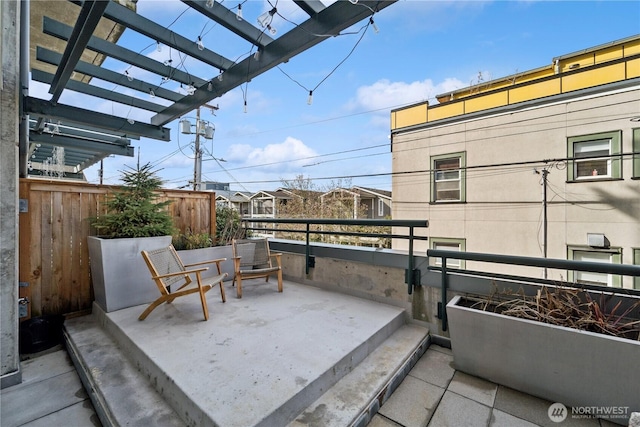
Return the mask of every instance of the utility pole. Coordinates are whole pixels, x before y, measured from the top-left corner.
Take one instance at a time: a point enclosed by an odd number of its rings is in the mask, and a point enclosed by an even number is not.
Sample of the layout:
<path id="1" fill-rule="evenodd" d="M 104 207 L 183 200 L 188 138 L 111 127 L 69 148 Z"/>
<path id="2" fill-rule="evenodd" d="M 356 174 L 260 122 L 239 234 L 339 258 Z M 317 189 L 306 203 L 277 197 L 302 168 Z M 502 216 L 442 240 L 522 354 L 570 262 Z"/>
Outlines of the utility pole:
<path id="1" fill-rule="evenodd" d="M 201 188 L 201 182 L 202 160 L 202 151 L 200 148 L 200 131 L 201 127 L 200 118 L 200 107 L 197 108 L 196 123 L 195 150 L 194 178 L 193 189 L 198 192 Z"/>
<path id="2" fill-rule="evenodd" d="M 547 177 L 549 172 L 545 167 L 542 171 L 543 187 L 543 255 L 546 260 L 548 251 L 548 228 L 547 205 Z M 547 279 L 547 269 L 545 266 L 544 273 L 544 278 Z"/>

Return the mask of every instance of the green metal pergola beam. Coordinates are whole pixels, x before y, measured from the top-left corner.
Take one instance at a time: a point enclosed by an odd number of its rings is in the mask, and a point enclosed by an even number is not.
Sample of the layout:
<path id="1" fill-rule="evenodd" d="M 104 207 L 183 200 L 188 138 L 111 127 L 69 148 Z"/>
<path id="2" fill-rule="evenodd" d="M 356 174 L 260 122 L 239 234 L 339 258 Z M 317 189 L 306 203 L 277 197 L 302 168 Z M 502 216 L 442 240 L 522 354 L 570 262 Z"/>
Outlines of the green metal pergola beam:
<path id="1" fill-rule="evenodd" d="M 196 45 L 196 40 L 190 40 L 158 24 L 115 2 L 110 1 L 104 14 L 104 16 L 137 32 L 173 48 L 214 67 L 225 70 L 230 67 L 234 62 L 206 48 L 200 52 Z"/>
<path id="2" fill-rule="evenodd" d="M 53 120 L 62 120 L 66 123 L 78 123 L 83 125 L 106 130 L 113 133 L 120 132 L 125 137 L 132 135 L 142 136 L 154 139 L 166 141 L 170 141 L 170 129 L 165 127 L 143 123 L 136 121 L 130 122 L 124 118 L 96 112 L 76 107 L 60 104 L 54 104 L 49 101 L 31 97 L 25 97 L 25 111 L 29 114 L 33 114 L 39 116 L 44 116 Z"/>
<path id="3" fill-rule="evenodd" d="M 228 9 L 215 0 L 211 7 L 206 7 L 206 0 L 199 0 L 195 1 L 189 0 L 181 0 L 187 5 L 213 20 L 230 31 L 254 45 L 261 48 L 273 42 L 273 39 L 265 32 L 253 26 L 245 20 L 237 20 L 236 13 Z M 224 70 L 228 69 L 229 67 L 224 68 Z"/>
<path id="4" fill-rule="evenodd" d="M 30 142 L 36 142 L 68 148 L 74 149 L 78 149 L 89 152 L 95 152 L 133 157 L 134 153 L 134 146 L 124 146 L 95 140 L 91 140 L 65 135 L 56 135 L 48 134 L 30 133 L 29 138 Z"/>
<path id="5" fill-rule="evenodd" d="M 182 98 L 183 95 L 164 88 L 135 78 L 130 82 L 122 73 L 118 73 L 80 60 L 76 66 L 75 71 L 82 74 L 87 75 L 124 87 L 136 90 L 148 94 L 151 88 L 157 97 L 169 100 L 175 102 Z M 57 66 L 61 63 L 62 55 L 58 53 L 37 45 L 36 50 L 36 59 L 49 64 Z"/>
<path id="6" fill-rule="evenodd" d="M 119 103 L 124 105 L 142 109 L 158 113 L 167 107 L 147 101 L 134 97 L 126 95 L 96 86 L 88 84 L 75 80 L 69 80 L 66 85 L 66 89 Z M 32 79 L 47 84 L 51 84 L 54 77 L 52 74 L 39 70 L 32 70 Z"/>
<path id="7" fill-rule="evenodd" d="M 92 50 L 153 73 L 187 85 L 192 83 L 199 86 L 205 84 L 207 80 L 202 79 L 175 68 L 156 61 L 136 52 L 122 47 L 92 35 L 86 47 Z M 43 20 L 43 32 L 48 35 L 64 40 L 69 40 L 71 36 L 72 28 L 51 18 L 45 16 Z"/>
<path id="8" fill-rule="evenodd" d="M 73 29 L 68 43 L 63 54 L 61 64 L 56 71 L 51 83 L 49 91 L 52 95 L 51 102 L 56 103 L 67 84 L 77 64 L 100 20 L 104 11 L 107 7 L 108 2 L 104 1 L 85 1 L 81 9 L 79 16 Z"/>

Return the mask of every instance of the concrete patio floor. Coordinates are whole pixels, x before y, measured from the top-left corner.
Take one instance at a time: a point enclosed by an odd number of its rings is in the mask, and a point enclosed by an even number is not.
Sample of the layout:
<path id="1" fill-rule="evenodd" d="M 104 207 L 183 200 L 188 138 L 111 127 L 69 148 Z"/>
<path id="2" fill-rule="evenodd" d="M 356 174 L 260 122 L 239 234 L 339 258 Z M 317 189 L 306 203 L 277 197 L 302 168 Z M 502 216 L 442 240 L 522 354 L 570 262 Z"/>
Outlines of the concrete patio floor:
<path id="1" fill-rule="evenodd" d="M 227 303 L 222 304 L 214 289 L 208 295 L 211 320 L 203 323 L 197 298 L 159 307 L 143 323 L 136 320 L 143 307 L 135 307 L 105 314 L 104 327 L 110 334 L 121 335 L 118 346 L 128 339 L 139 342 L 145 351 L 133 346 L 124 349 L 133 360 L 140 360 L 138 352 L 149 352 L 163 372 L 171 372 L 170 376 L 157 372 L 151 376 L 153 381 L 182 383 L 183 393 L 194 396 L 196 404 L 205 406 L 220 426 L 285 426 L 282 400 L 305 389 L 305 383 L 318 382 L 316 387 L 326 388 L 332 380 L 317 381 L 327 370 L 352 368 L 342 360 L 345 356 L 363 358 L 363 346 L 383 345 L 384 339 L 391 331 L 378 336 L 376 330 L 403 318 L 402 309 L 286 282 L 284 294 L 274 292 L 275 285 L 247 286 L 243 299 L 236 299 L 234 289 L 227 285 Z M 548 415 L 550 402 L 456 371 L 451 350 L 431 343 L 369 422 L 369 427 L 468 426 L 595 426 L 612 427 L 616 425 L 606 420 L 568 418 L 560 423 L 552 422 Z M 66 350 L 60 348 L 22 362 L 23 383 L 3 390 L 0 395 L 0 426 L 101 426 L 96 412 Z M 164 401 L 150 402 L 140 397 L 142 387 L 132 393 L 114 383 L 122 401 L 116 403 L 122 411 L 131 410 L 131 403 L 137 403 L 136 413 L 162 413 L 167 409 Z M 112 368 L 89 367 L 100 375 L 104 385 L 128 374 L 126 369 L 114 358 Z M 316 427 L 348 425 L 337 418 L 331 423 L 299 416 L 291 425 Z M 184 425 L 168 415 L 152 420 L 140 416 L 129 425 Z M 70 323 L 79 345 L 93 333 L 81 319 Z M 104 348 L 84 341 L 92 353 L 105 359 Z M 299 408 L 307 404 L 297 403 L 294 407 Z M 264 420 L 265 413 L 275 414 Z M 196 421 L 193 425 L 208 424 Z"/>

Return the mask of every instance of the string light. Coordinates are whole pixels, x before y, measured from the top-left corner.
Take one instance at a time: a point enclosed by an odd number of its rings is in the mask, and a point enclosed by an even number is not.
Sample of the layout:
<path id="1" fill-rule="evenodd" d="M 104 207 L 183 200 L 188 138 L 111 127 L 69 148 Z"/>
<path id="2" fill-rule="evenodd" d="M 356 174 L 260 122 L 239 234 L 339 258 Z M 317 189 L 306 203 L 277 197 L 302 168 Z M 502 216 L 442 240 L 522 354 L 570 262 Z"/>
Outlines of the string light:
<path id="1" fill-rule="evenodd" d="M 307 98 L 307 103 L 308 105 L 312 105 L 313 99 L 313 92 L 311 89 L 309 92 L 308 100 Z"/>
<path id="2" fill-rule="evenodd" d="M 223 80 L 223 72 L 221 69 L 220 72 L 218 76 L 217 77 L 218 81 L 222 82 Z"/>
<path id="3" fill-rule="evenodd" d="M 247 113 L 247 102 L 248 101 L 244 100 L 244 113 Z"/>
<path id="4" fill-rule="evenodd" d="M 157 42 L 156 51 L 159 52 L 163 51 L 162 50 L 162 46 L 158 40 Z"/>
<path id="5" fill-rule="evenodd" d="M 205 47 L 204 46 L 201 36 L 198 36 L 196 43 L 198 50 L 203 51 Z"/>
<path id="6" fill-rule="evenodd" d="M 375 23 L 372 17 L 370 17 L 369 21 L 373 28 L 375 33 L 377 34 L 379 33 L 379 29 Z"/>
<path id="7" fill-rule="evenodd" d="M 348 0 L 353 4 L 357 4 L 358 2 L 358 0 Z"/>
<path id="8" fill-rule="evenodd" d="M 131 76 L 128 70 L 124 70 L 126 71 L 124 72 L 129 82 L 133 81 L 133 76 Z"/>
<path id="9" fill-rule="evenodd" d="M 242 4 L 239 4 L 238 7 L 236 15 L 236 19 L 239 21 L 241 21 L 243 20 L 242 9 Z"/>
<path id="10" fill-rule="evenodd" d="M 152 91 L 154 90 L 150 88 L 149 90 L 149 94 L 151 98 L 155 98 L 155 96 L 156 96 L 154 91 Z"/>
<path id="11" fill-rule="evenodd" d="M 213 87 L 212 81 L 210 81 L 209 80 L 208 85 L 207 87 L 208 91 L 212 91 Z"/>
<path id="12" fill-rule="evenodd" d="M 254 60 L 258 61 L 260 59 L 260 55 L 261 55 L 259 50 L 257 50 L 254 54 Z"/>
<path id="13" fill-rule="evenodd" d="M 188 85 L 186 89 L 188 95 L 194 95 L 196 89 L 192 82 L 191 84 Z"/>
<path id="14" fill-rule="evenodd" d="M 277 33 L 277 29 L 274 27 L 270 25 L 267 25 L 267 29 L 270 33 L 271 35 L 275 35 Z"/>
<path id="15" fill-rule="evenodd" d="M 207 0 L 206 3 L 206 7 L 211 8 L 212 8 L 214 4 L 214 0 Z"/>

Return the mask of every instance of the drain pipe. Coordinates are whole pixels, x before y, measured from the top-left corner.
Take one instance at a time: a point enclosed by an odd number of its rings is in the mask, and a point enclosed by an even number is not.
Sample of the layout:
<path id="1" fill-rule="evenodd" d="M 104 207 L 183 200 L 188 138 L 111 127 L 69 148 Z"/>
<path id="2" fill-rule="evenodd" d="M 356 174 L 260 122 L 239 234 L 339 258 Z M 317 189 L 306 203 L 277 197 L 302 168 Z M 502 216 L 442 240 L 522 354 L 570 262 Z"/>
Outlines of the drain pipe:
<path id="1" fill-rule="evenodd" d="M 19 61 L 20 67 L 20 75 L 19 112 L 20 121 L 19 128 L 19 177 L 26 178 L 28 174 L 28 156 L 29 134 L 29 115 L 24 111 L 25 99 L 29 94 L 29 87 L 30 39 L 30 0 L 22 0 L 20 4 L 20 57 Z"/>

